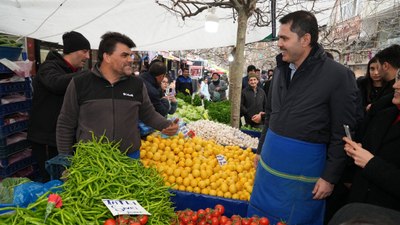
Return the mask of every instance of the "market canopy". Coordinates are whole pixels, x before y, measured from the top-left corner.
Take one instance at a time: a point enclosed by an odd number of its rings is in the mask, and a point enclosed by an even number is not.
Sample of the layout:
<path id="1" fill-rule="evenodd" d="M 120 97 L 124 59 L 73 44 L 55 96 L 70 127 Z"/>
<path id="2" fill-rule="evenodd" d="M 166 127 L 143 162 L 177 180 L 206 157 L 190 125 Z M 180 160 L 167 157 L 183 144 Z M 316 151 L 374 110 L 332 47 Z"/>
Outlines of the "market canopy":
<path id="1" fill-rule="evenodd" d="M 97 48 L 102 34 L 108 31 L 114 31 L 126 34 L 137 44 L 137 50 L 157 51 L 162 50 L 178 50 L 212 48 L 235 45 L 236 39 L 237 24 L 232 20 L 232 9 L 217 9 L 216 14 L 219 18 L 219 29 L 217 33 L 209 33 L 204 30 L 204 24 L 207 12 L 183 20 L 159 5 L 153 0 L 56 0 L 2 0 L 0 4 L 1 17 L 0 32 L 62 44 L 62 33 L 73 30 L 80 32 L 88 38 L 93 49 Z M 246 43 L 260 41 L 271 34 L 271 27 L 248 27 Z"/>

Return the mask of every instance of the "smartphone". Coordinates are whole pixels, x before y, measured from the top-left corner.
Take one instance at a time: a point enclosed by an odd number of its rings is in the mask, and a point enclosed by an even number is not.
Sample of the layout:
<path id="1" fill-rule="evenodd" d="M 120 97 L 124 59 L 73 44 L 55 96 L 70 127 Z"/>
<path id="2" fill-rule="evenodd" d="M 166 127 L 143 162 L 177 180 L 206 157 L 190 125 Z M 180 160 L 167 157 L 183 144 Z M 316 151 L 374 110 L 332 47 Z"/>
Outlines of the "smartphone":
<path id="1" fill-rule="evenodd" d="M 343 125 L 345 132 L 346 135 L 351 141 L 352 139 L 349 126 L 345 124 Z"/>

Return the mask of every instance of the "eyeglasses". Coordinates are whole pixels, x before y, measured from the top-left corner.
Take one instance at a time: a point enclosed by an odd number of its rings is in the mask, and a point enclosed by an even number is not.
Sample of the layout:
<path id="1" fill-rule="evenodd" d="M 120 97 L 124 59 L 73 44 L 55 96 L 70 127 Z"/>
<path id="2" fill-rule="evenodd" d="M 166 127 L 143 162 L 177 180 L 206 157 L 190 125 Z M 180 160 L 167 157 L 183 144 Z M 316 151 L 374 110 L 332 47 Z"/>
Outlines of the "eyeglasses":
<path id="1" fill-rule="evenodd" d="M 167 83 L 168 85 L 168 81 L 163 81 L 160 83 Z"/>

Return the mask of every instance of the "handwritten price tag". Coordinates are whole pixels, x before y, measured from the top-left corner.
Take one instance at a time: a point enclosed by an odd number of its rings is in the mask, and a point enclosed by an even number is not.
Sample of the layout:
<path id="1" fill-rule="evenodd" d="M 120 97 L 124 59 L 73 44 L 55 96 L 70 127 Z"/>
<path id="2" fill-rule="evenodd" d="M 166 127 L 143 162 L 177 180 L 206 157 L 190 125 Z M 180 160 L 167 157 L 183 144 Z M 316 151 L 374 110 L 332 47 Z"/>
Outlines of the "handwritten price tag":
<path id="1" fill-rule="evenodd" d="M 102 199 L 103 202 L 114 216 L 121 215 L 152 215 L 144 209 L 136 200 L 120 200 Z"/>
<path id="2" fill-rule="evenodd" d="M 228 163 L 227 162 L 227 161 L 224 155 L 218 154 L 220 155 L 216 155 L 216 157 L 220 166 L 222 166 Z"/>

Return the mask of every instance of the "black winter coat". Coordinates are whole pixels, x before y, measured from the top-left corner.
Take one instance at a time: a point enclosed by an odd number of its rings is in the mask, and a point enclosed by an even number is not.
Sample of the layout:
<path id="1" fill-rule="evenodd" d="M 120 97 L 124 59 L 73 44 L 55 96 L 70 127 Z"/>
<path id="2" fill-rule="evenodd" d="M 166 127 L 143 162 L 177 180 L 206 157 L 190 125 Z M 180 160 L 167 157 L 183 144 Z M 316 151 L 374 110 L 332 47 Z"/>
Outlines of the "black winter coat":
<path id="1" fill-rule="evenodd" d="M 311 51 L 309 55 L 296 71 L 291 81 L 287 81 L 290 74 L 289 63 L 282 61 L 282 54 L 277 56 L 277 67 L 274 72 L 267 98 L 266 121 L 263 132 L 259 145 L 258 152 L 260 151 L 264 141 L 266 129 L 271 129 L 276 133 L 283 136 L 314 143 L 323 143 L 327 145 L 327 158 L 324 171 L 321 178 L 331 183 L 337 183 L 345 167 L 346 157 L 342 137 L 345 136 L 343 124 L 347 124 L 354 129 L 356 122 L 356 116 L 358 91 L 354 75 L 352 71 L 342 65 L 327 57 L 325 52 L 322 46 L 318 45 Z"/>
<path id="2" fill-rule="evenodd" d="M 369 122 L 363 138 L 362 144 L 363 148 L 369 150 L 375 157 L 368 162 L 364 169 L 358 168 L 355 176 L 353 182 L 350 195 L 350 201 L 368 203 L 397 210 L 400 210 L 400 121 L 393 125 L 393 122 L 399 114 L 397 107 L 393 106 L 377 113 Z"/>
<path id="3" fill-rule="evenodd" d="M 162 99 L 163 95 L 159 85 L 156 82 L 156 81 L 155 77 L 150 74 L 149 72 L 145 72 L 139 76 L 143 81 L 146 86 L 149 97 L 156 111 L 162 115 L 162 116 L 166 117 L 169 111 L 170 106 L 168 102 L 169 101 L 162 101 Z"/>
<path id="4" fill-rule="evenodd" d="M 241 105 L 240 110 L 241 116 L 244 116 L 246 123 L 252 126 L 260 125 L 253 122 L 251 119 L 254 115 L 259 113 L 261 112 L 265 112 L 267 99 L 265 93 L 261 88 L 257 87 L 257 91 L 256 94 L 250 86 L 249 86 L 248 87 L 242 90 L 241 99 Z M 263 124 L 262 122 L 261 125 Z"/>
<path id="5" fill-rule="evenodd" d="M 65 93 L 68 85 L 73 77 L 83 72 L 73 72 L 59 53 L 55 51 L 48 52 L 48 54 L 44 63 L 40 67 L 37 74 L 33 78 L 32 84 L 33 86 L 33 97 L 28 129 L 28 139 L 31 141 L 42 144 L 46 144 L 50 146 L 56 146 L 56 126 L 58 117 L 62 106 Z"/>

